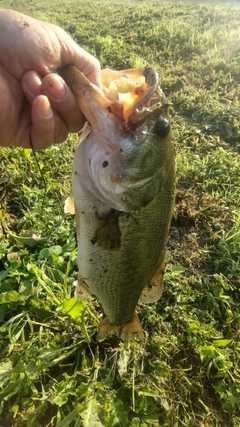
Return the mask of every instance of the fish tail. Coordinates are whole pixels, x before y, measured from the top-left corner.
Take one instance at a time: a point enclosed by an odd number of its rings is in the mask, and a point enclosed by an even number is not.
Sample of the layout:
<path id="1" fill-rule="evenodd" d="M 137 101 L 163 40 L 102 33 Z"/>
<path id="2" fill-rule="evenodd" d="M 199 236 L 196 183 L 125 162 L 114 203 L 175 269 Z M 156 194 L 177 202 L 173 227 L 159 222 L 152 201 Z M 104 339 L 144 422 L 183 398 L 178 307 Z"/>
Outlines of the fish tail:
<path id="1" fill-rule="evenodd" d="M 124 341 L 129 340 L 137 339 L 141 339 L 141 341 L 144 337 L 144 334 L 138 317 L 136 313 L 135 313 L 131 321 L 125 324 L 121 325 L 114 325 L 110 324 L 107 317 L 102 321 L 99 328 L 98 337 L 99 341 L 103 341 L 108 335 L 112 335 L 114 334 L 116 335 Z"/>

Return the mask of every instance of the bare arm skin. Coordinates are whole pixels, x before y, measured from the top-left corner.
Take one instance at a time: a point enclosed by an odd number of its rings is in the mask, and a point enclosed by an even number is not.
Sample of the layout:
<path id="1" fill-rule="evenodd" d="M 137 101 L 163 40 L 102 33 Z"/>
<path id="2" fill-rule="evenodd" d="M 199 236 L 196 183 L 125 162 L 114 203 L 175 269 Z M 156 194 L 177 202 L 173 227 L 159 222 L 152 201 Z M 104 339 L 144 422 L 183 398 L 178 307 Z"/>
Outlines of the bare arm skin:
<path id="1" fill-rule="evenodd" d="M 12 10 L 0 9 L 0 92 L 1 96 L 0 109 L 0 146 L 7 146 L 13 145 L 30 148 L 32 140 L 33 148 L 46 148 L 53 144 L 62 142 L 66 139 L 69 132 L 77 132 L 82 128 L 85 118 L 77 106 L 75 98 L 67 84 L 56 73 L 58 69 L 68 64 L 72 64 L 82 71 L 91 82 L 100 86 L 100 66 L 98 60 L 78 46 L 66 32 L 57 26 L 34 19 Z"/>

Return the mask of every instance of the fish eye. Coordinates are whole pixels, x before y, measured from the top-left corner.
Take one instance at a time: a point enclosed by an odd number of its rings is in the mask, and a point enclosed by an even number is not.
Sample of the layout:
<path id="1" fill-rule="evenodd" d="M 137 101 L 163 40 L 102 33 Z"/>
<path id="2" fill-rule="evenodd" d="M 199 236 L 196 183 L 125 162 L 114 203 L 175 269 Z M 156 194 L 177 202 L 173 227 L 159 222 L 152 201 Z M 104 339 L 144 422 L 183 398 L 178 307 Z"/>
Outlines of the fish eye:
<path id="1" fill-rule="evenodd" d="M 169 122 L 167 119 L 163 119 L 161 118 L 155 123 L 154 130 L 153 129 L 154 134 L 160 138 L 163 138 L 167 136 L 170 130 L 170 127 Z"/>

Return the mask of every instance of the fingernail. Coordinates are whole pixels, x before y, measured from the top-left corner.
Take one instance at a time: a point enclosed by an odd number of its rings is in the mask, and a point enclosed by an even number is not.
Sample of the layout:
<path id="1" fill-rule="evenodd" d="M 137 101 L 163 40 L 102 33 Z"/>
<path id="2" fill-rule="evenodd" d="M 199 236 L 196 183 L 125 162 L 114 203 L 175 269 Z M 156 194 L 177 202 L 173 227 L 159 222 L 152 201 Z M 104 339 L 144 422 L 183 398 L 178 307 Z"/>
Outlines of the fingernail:
<path id="1" fill-rule="evenodd" d="M 45 102 L 42 102 L 39 107 L 39 111 L 40 113 L 43 117 L 44 118 L 48 119 L 52 117 L 53 116 L 53 112 L 52 111 L 51 106 L 48 100 L 46 98 Z"/>
<path id="2" fill-rule="evenodd" d="M 50 95 L 54 98 L 60 100 L 63 98 L 66 93 L 66 89 L 64 84 L 60 79 L 59 77 L 55 76 L 50 80 L 50 81 L 47 87 L 47 89 Z"/>
<path id="3" fill-rule="evenodd" d="M 29 75 L 27 79 L 27 86 L 30 93 L 35 97 L 41 94 L 41 86 L 42 82 L 39 76 L 34 73 L 29 73 Z"/>

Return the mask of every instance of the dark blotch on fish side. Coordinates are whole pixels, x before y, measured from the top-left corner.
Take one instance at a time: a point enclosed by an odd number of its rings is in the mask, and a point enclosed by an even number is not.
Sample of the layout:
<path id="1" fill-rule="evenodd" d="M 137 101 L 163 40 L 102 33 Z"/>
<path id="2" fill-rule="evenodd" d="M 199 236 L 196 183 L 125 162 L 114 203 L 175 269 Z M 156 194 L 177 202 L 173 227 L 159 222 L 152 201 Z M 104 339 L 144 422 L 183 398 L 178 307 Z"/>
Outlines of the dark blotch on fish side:
<path id="1" fill-rule="evenodd" d="M 105 160 L 102 165 L 103 169 L 104 168 L 108 166 L 108 161 Z"/>
<path id="2" fill-rule="evenodd" d="M 94 237 L 90 240 L 93 245 L 97 244 L 101 247 L 108 250 L 119 249 L 121 245 L 121 232 L 118 221 L 121 212 L 112 209 L 105 214 L 101 216 L 96 213 L 95 219 L 96 231 Z"/>

